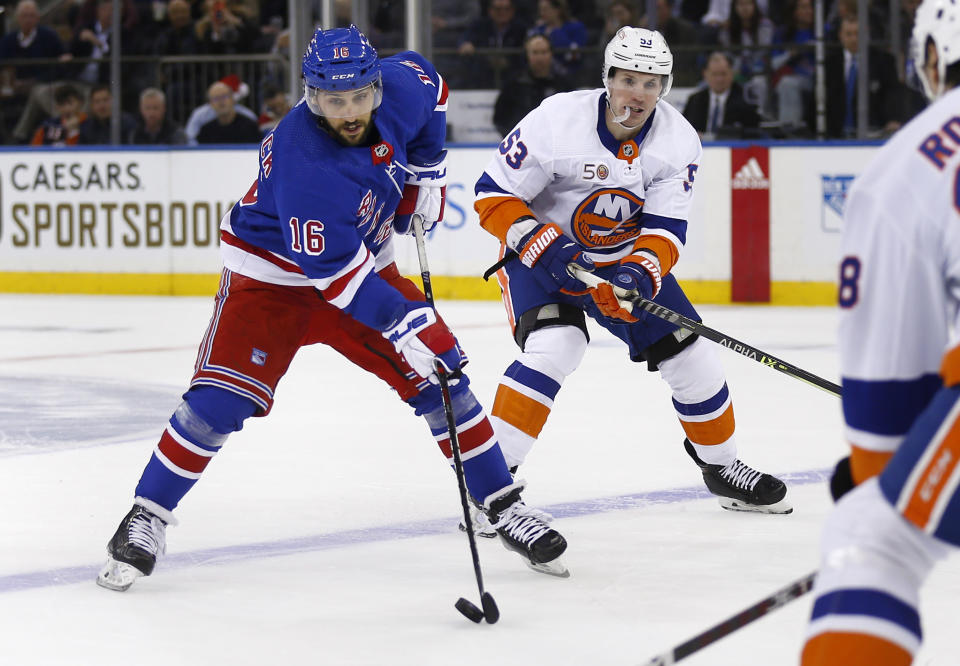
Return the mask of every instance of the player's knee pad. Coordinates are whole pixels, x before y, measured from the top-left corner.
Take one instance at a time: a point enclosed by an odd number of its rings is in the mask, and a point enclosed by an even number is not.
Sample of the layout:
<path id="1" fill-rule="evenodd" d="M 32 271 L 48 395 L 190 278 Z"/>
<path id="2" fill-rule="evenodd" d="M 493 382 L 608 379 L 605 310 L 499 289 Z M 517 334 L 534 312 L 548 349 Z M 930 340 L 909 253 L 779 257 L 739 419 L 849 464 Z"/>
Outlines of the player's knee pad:
<path id="1" fill-rule="evenodd" d="M 693 403 L 710 398 L 723 388 L 725 381 L 725 374 L 715 349 L 704 340 L 695 335 L 690 343 L 676 343 L 682 347 L 671 356 L 661 359 L 658 364 L 661 375 L 671 388 L 675 399 L 685 403 Z"/>
<path id="2" fill-rule="evenodd" d="M 585 339 L 584 344 L 589 341 L 584 312 L 578 307 L 563 303 L 555 303 L 533 308 L 522 314 L 517 322 L 514 333 L 516 343 L 522 350 L 526 351 L 526 343 L 530 333 L 549 327 L 577 327 Z"/>
<path id="3" fill-rule="evenodd" d="M 525 342 L 523 349 L 522 364 L 560 381 L 576 369 L 584 356 L 589 339 L 576 327 L 571 325 L 553 326 L 532 330 Z"/>
<path id="4" fill-rule="evenodd" d="M 698 335 L 686 329 L 677 329 L 665 336 L 642 351 L 643 358 L 647 363 L 648 371 L 657 371 L 662 362 L 676 356 L 693 345 L 699 339 Z"/>
<path id="5" fill-rule="evenodd" d="M 463 417 L 469 413 L 483 411 L 471 390 L 464 389 L 454 392 L 451 386 L 451 405 L 454 417 L 454 421 L 458 426 L 462 425 Z M 427 410 L 422 413 L 432 431 L 443 430 L 447 429 L 446 414 L 442 404 L 442 400 L 438 390 L 438 399 L 432 409 Z"/>
<path id="6" fill-rule="evenodd" d="M 817 584 L 818 595 L 822 596 L 836 589 L 866 588 L 884 591 L 916 607 L 919 588 L 937 560 L 946 556 L 947 547 L 933 537 L 924 533 L 906 521 L 885 498 L 880 491 L 877 479 L 872 479 L 850 491 L 839 500 L 824 526 L 821 544 L 822 558 Z"/>
<path id="7" fill-rule="evenodd" d="M 233 392 L 213 386 L 202 385 L 191 388 L 184 396 L 184 401 L 173 415 L 183 427 L 201 443 L 208 443 L 215 446 L 222 444 L 228 434 L 242 429 L 243 421 L 254 414 L 258 406 L 250 400 Z"/>

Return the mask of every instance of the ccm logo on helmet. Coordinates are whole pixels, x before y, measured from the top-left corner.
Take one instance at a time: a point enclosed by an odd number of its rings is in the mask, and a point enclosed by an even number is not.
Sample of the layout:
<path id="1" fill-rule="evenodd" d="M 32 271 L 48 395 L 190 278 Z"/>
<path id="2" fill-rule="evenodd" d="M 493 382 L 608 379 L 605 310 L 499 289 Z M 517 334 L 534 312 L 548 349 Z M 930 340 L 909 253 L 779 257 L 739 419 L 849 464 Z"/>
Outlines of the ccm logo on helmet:
<path id="1" fill-rule="evenodd" d="M 354 77 L 356 73 L 351 73 L 347 74 L 336 74 L 331 77 L 332 80 L 336 80 L 349 79 Z"/>

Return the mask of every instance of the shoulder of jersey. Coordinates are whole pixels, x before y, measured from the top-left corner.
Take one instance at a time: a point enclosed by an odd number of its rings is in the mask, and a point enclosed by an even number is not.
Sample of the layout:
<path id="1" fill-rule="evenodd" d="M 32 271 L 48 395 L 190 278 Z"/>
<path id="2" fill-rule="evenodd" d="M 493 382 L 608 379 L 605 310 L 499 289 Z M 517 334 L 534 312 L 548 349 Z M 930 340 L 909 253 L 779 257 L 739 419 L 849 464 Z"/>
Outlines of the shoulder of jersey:
<path id="1" fill-rule="evenodd" d="M 942 129 L 956 114 L 956 110 L 960 104 L 960 87 L 950 92 L 925 108 L 883 144 L 861 173 L 854 185 L 856 189 L 876 187 L 878 183 L 905 179 L 918 185 L 937 179 L 936 173 L 941 178 L 950 178 L 952 169 L 936 168 L 919 148 L 933 135 L 938 135 L 937 140 L 945 140 Z M 902 184 L 898 181 L 895 189 L 902 190 Z"/>
<path id="2" fill-rule="evenodd" d="M 561 117 L 566 118 L 572 117 L 577 118 L 590 118 L 592 123 L 596 124 L 596 112 L 599 96 L 603 91 L 599 89 L 591 89 L 557 93 L 544 99 L 536 110 L 540 112 L 548 112 L 557 118 Z"/>
<path id="3" fill-rule="evenodd" d="M 424 113 L 431 113 L 437 104 L 438 90 L 436 84 L 426 84 L 420 77 L 424 75 L 429 77 L 431 81 L 437 82 L 440 78 L 431 63 L 418 53 L 411 51 L 406 51 L 381 60 L 383 81 L 383 108 L 391 117 L 412 123 L 416 122 Z M 416 65 L 420 71 L 409 63 Z"/>
<path id="4" fill-rule="evenodd" d="M 654 129 L 644 142 L 651 142 L 645 146 L 645 150 L 652 150 L 662 159 L 671 163 L 676 162 L 676 166 L 683 166 L 698 158 L 703 149 L 696 131 L 680 111 L 668 103 L 659 102 L 657 106 Z"/>

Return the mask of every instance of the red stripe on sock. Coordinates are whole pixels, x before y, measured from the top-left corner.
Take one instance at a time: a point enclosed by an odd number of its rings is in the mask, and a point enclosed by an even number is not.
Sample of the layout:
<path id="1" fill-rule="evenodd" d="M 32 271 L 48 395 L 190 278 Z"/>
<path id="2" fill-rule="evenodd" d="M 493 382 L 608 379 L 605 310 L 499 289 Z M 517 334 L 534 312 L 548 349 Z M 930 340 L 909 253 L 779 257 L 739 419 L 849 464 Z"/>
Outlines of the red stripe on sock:
<path id="1" fill-rule="evenodd" d="M 186 471 L 199 474 L 203 471 L 211 459 L 211 457 L 199 455 L 185 448 L 176 441 L 168 432 L 164 432 L 158 444 L 158 448 L 163 455 L 175 465 L 180 468 Z"/>

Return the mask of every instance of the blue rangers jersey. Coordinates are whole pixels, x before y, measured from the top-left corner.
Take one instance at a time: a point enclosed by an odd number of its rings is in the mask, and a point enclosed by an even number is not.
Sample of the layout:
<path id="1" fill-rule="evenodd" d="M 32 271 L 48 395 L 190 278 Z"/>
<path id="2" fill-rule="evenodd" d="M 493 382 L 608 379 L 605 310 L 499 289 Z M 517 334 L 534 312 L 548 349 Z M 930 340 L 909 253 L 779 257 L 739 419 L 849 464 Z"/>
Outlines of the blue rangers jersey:
<path id="1" fill-rule="evenodd" d="M 428 166 L 442 159 L 445 135 L 447 91 L 445 82 L 427 60 L 413 51 L 382 59 L 383 101 L 373 115 L 373 144 L 346 148 L 327 133 L 302 99 L 261 143 L 259 176 L 244 197 L 238 201 L 221 222 L 221 252 L 225 269 L 265 282 L 284 285 L 316 287 L 325 300 L 376 330 L 384 330 L 406 299 L 377 275 L 377 271 L 393 263 L 392 239 L 394 211 L 400 201 L 408 165 Z"/>

